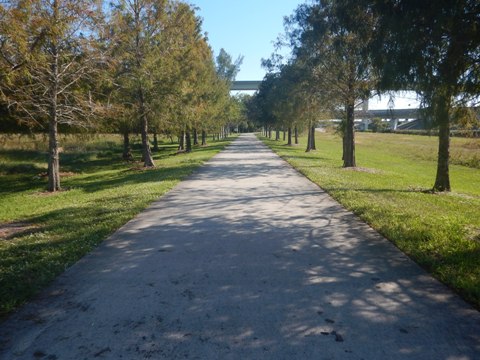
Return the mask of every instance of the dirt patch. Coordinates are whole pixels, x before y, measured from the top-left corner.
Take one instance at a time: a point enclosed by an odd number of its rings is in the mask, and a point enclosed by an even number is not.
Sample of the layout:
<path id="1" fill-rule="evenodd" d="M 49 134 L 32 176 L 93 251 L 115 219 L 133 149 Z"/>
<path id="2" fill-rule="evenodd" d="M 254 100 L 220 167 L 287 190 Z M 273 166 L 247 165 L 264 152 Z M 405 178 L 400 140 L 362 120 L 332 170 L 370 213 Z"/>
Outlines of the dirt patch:
<path id="1" fill-rule="evenodd" d="M 22 222 L 18 221 L 20 222 L 15 222 L 0 224 L 0 240 L 9 240 L 15 237 L 24 235 L 35 232 L 39 229 L 39 226 L 37 225 L 26 222 Z"/>
<path id="2" fill-rule="evenodd" d="M 472 228 L 474 229 L 470 229 L 468 238 L 472 241 L 477 243 L 480 244 L 480 228 Z"/>
<path id="3" fill-rule="evenodd" d="M 383 172 L 383 171 L 375 169 L 370 168 L 358 167 L 349 167 L 347 168 L 343 168 L 343 170 L 348 171 L 352 171 L 369 173 L 374 174 L 382 174 Z"/>

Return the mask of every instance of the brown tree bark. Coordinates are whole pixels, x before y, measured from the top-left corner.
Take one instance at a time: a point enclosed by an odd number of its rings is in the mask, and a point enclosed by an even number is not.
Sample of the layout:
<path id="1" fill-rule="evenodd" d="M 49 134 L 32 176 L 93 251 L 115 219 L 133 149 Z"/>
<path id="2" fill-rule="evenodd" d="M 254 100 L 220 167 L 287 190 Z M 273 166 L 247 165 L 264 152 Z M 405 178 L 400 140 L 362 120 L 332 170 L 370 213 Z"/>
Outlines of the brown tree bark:
<path id="1" fill-rule="evenodd" d="M 315 127 L 314 123 L 311 127 L 311 150 L 316 150 L 315 133 Z"/>
<path id="2" fill-rule="evenodd" d="M 125 160 L 129 161 L 133 160 L 133 156 L 131 152 L 130 142 L 129 133 L 130 132 L 126 131 L 123 134 L 123 151 L 122 158 Z"/>
<path id="3" fill-rule="evenodd" d="M 58 146 L 58 77 L 59 73 L 58 64 L 58 59 L 59 55 L 57 46 L 53 43 L 52 48 L 52 53 L 53 59 L 51 67 L 52 74 L 51 93 L 51 103 L 49 125 L 49 150 L 48 173 L 48 191 L 53 192 L 61 190 L 60 183 L 59 147 Z M 58 16 L 58 1 L 54 1 L 54 8 L 55 16 Z"/>
<path id="4" fill-rule="evenodd" d="M 433 189 L 435 191 L 447 192 L 451 191 L 449 172 L 449 164 L 450 130 L 449 107 L 449 100 L 442 98 L 440 103 L 437 108 L 437 119 L 439 126 L 439 139 L 438 154 L 436 178 Z"/>
<path id="5" fill-rule="evenodd" d="M 49 150 L 48 173 L 48 191 L 55 192 L 61 190 L 60 183 L 59 155 L 58 138 L 58 123 L 56 105 L 56 95 L 52 101 L 52 106 L 49 124 Z"/>
<path id="6" fill-rule="evenodd" d="M 158 142 L 158 136 L 156 132 L 154 132 L 153 135 L 153 149 L 151 149 L 155 152 L 158 152 L 159 151 Z"/>
<path id="7" fill-rule="evenodd" d="M 141 116 L 141 127 L 142 149 L 142 154 L 144 165 L 144 167 L 155 167 L 150 148 L 148 137 L 148 118 L 146 112 L 143 89 L 140 86 L 139 93 L 139 105 Z"/>
<path id="8" fill-rule="evenodd" d="M 194 128 L 193 131 L 193 145 L 197 145 L 199 144 L 198 137 L 198 133 L 196 128 Z"/>
<path id="9" fill-rule="evenodd" d="M 354 105 L 353 100 L 346 105 L 346 120 L 344 133 L 343 138 L 343 167 L 356 167 L 355 150 L 354 113 Z"/>
<path id="10" fill-rule="evenodd" d="M 311 148 L 312 142 L 311 138 L 312 132 L 311 134 L 311 129 L 310 124 L 308 128 L 308 132 L 307 143 L 306 152 L 309 152 L 313 149 Z"/>
<path id="11" fill-rule="evenodd" d="M 50 108 L 49 131 L 49 148 L 48 171 L 48 191 L 53 192 L 61 190 L 60 183 L 59 147 L 58 146 L 58 102 L 59 80 L 59 70 L 58 66 L 59 58 L 59 53 L 57 45 L 53 42 L 51 49 L 52 60 L 51 69 Z M 53 1 L 54 18 L 58 18 L 59 4 L 57 0 Z"/>
<path id="12" fill-rule="evenodd" d="M 190 129 L 189 130 L 188 126 L 185 132 L 185 137 L 186 149 L 185 149 L 187 153 L 191 152 L 192 150 L 192 145 Z"/>
<path id="13" fill-rule="evenodd" d="M 181 151 L 185 150 L 185 133 L 183 130 L 179 136 L 179 143 L 178 150 Z"/>
<path id="14" fill-rule="evenodd" d="M 291 146 L 292 144 L 292 130 L 290 126 L 287 131 L 288 133 L 288 138 L 287 145 Z"/>
<path id="15" fill-rule="evenodd" d="M 207 135 L 205 130 L 202 130 L 202 141 L 201 145 L 203 146 L 207 145 Z"/>
<path id="16" fill-rule="evenodd" d="M 294 134 L 295 139 L 295 143 L 297 146 L 299 142 L 298 137 L 298 128 L 299 127 L 295 126 L 294 132 L 295 136 Z"/>

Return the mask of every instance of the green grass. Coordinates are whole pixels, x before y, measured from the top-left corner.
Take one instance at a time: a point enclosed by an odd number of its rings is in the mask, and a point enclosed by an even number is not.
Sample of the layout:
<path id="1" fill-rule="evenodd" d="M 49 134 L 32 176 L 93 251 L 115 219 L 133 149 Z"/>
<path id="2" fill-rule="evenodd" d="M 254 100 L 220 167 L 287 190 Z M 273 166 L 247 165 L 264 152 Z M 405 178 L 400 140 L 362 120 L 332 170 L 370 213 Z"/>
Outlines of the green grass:
<path id="1" fill-rule="evenodd" d="M 62 187 L 67 190 L 52 194 L 45 192 L 47 179 L 41 174 L 46 172 L 46 156 L 45 145 L 41 137 L 0 136 L 0 224 L 23 222 L 28 225 L 23 232 L 4 238 L 0 238 L 0 317 L 5 315 L 26 301 L 61 273 L 152 202 L 194 171 L 200 165 L 224 148 L 229 141 L 212 142 L 208 147 L 197 147 L 191 154 L 176 154 L 176 144 L 161 144 L 161 151 L 154 153 L 157 169 L 141 170 L 141 163 L 128 163 L 121 160 L 121 138 L 109 135 L 105 137 L 62 137 L 61 144 L 65 151 L 61 154 L 61 171 L 71 176 L 62 178 Z M 140 159 L 138 138 L 133 145 L 135 158 Z"/>
<path id="2" fill-rule="evenodd" d="M 451 154 L 452 158 L 450 172 L 453 192 L 446 194 L 432 194 L 427 191 L 433 187 L 436 170 L 437 139 L 432 137 L 390 134 L 356 133 L 356 154 L 358 171 L 343 169 L 341 158 L 341 140 L 337 135 L 326 133 L 317 133 L 317 151 L 305 153 L 306 141 L 303 137 L 299 146 L 288 147 L 282 143 L 263 138 L 266 144 L 307 177 L 319 185 L 344 206 L 358 215 L 436 277 L 455 290 L 480 310 L 480 167 L 477 162 L 480 157 L 480 139 L 470 139 L 452 138 Z"/>

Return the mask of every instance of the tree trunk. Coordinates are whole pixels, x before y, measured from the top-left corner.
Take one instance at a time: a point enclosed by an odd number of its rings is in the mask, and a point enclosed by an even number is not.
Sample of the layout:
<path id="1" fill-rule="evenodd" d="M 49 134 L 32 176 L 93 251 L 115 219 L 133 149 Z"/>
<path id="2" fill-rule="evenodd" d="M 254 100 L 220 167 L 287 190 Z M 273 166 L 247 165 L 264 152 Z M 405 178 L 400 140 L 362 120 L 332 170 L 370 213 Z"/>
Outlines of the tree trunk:
<path id="1" fill-rule="evenodd" d="M 268 136 L 270 140 L 272 137 L 272 129 L 270 126 L 268 130 Z"/>
<path id="2" fill-rule="evenodd" d="M 49 125 L 49 148 L 48 171 L 48 191 L 53 192 L 60 190 L 60 172 L 58 138 L 58 92 L 59 88 L 58 79 L 59 72 L 58 65 L 58 48 L 54 43 L 52 46 L 52 53 L 53 59 L 51 67 L 52 72 L 51 95 L 51 103 Z M 57 16 L 58 14 L 58 2 L 54 1 L 54 10 Z"/>
<path id="3" fill-rule="evenodd" d="M 205 130 L 202 130 L 202 144 L 200 145 L 205 146 L 207 145 L 207 135 Z"/>
<path id="4" fill-rule="evenodd" d="M 153 135 L 153 149 L 151 149 L 155 152 L 158 152 L 159 151 L 158 142 L 158 136 L 156 132 L 154 132 Z"/>
<path id="5" fill-rule="evenodd" d="M 190 130 L 187 126 L 187 128 L 185 133 L 186 151 L 188 153 L 190 153 L 192 150 L 192 144 Z"/>
<path id="6" fill-rule="evenodd" d="M 186 132 L 182 131 L 179 137 L 179 143 L 178 150 L 181 151 L 185 150 L 185 133 Z"/>
<path id="7" fill-rule="evenodd" d="M 126 130 L 123 134 L 123 152 L 122 156 L 124 160 L 130 161 L 133 160 L 133 156 L 131 152 L 130 141 L 129 136 L 129 132 L 127 131 Z"/>
<path id="8" fill-rule="evenodd" d="M 155 167 L 155 165 L 152 156 L 148 139 L 148 120 L 145 107 L 144 94 L 143 90 L 141 87 L 139 92 L 140 92 L 139 96 L 141 117 L 141 127 L 142 149 L 143 159 L 144 163 L 144 167 Z"/>
<path id="9" fill-rule="evenodd" d="M 346 107 L 346 121 L 344 133 L 343 162 L 344 160 L 343 167 L 356 167 L 355 152 L 355 148 L 354 125 L 354 102 L 349 102 Z"/>
<path id="10" fill-rule="evenodd" d="M 315 133 L 315 125 L 312 125 L 311 128 L 311 150 L 316 150 Z"/>
<path id="11" fill-rule="evenodd" d="M 278 141 L 280 138 L 280 132 L 277 128 L 275 132 L 275 141 Z"/>
<path id="12" fill-rule="evenodd" d="M 194 128 L 193 131 L 193 145 L 197 145 L 199 144 L 198 137 L 198 133 L 196 128 Z"/>
<path id="13" fill-rule="evenodd" d="M 59 155 L 58 138 L 57 102 L 55 95 L 55 99 L 52 99 L 52 106 L 49 125 L 49 150 L 48 173 L 48 191 L 53 192 L 61 190 L 60 183 Z"/>
<path id="14" fill-rule="evenodd" d="M 292 145 L 292 131 L 291 127 L 289 127 L 287 133 L 288 131 L 288 138 L 287 145 L 290 146 Z"/>
<path id="15" fill-rule="evenodd" d="M 312 144 L 311 137 L 312 133 L 311 135 L 311 128 L 309 124 L 308 128 L 308 132 L 307 143 L 306 152 L 310 152 L 312 150 L 311 145 Z"/>
<path id="16" fill-rule="evenodd" d="M 295 136 L 294 134 L 295 139 L 295 143 L 297 146 L 299 142 L 298 139 L 298 128 L 299 127 L 295 126 L 294 132 Z"/>
<path id="17" fill-rule="evenodd" d="M 286 139 L 286 132 L 287 131 L 283 130 L 283 141 L 287 140 Z"/>
<path id="18" fill-rule="evenodd" d="M 451 191 L 449 172 L 449 158 L 450 136 L 450 123 L 447 99 L 442 99 L 443 104 L 439 104 L 439 108 L 437 112 L 437 120 L 439 124 L 439 141 L 437 165 L 437 170 L 435 183 L 433 189 L 435 191 L 447 192 Z"/>

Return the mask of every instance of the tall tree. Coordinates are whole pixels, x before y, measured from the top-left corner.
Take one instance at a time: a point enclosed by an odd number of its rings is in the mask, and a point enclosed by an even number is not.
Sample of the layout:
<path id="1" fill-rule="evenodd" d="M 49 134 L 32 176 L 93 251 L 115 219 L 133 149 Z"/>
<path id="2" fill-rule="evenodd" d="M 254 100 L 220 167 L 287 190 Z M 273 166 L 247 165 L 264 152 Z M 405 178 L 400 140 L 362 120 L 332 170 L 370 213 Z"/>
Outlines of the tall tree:
<path id="1" fill-rule="evenodd" d="M 220 78 L 230 82 L 234 81 L 237 75 L 240 70 L 240 67 L 243 62 L 243 56 L 239 56 L 233 63 L 231 55 L 226 52 L 223 48 L 221 48 L 217 57 L 216 58 L 217 69 L 217 73 Z"/>
<path id="2" fill-rule="evenodd" d="M 155 167 L 152 156 L 148 137 L 149 129 L 149 120 L 154 113 L 152 105 L 158 94 L 158 88 L 165 65 L 164 59 L 164 32 L 171 4 L 166 0 L 117 0 L 113 5 L 111 20 L 112 28 L 115 38 L 115 43 L 118 48 L 119 60 L 122 67 L 120 84 L 122 91 L 129 94 L 132 100 L 132 105 L 140 125 L 140 130 L 142 141 L 142 156 L 145 167 Z"/>
<path id="3" fill-rule="evenodd" d="M 329 96 L 332 100 L 332 110 L 341 110 L 343 121 L 343 167 L 355 167 L 354 109 L 359 103 L 368 98 L 374 83 L 371 70 L 370 59 L 366 54 L 371 37 L 366 36 L 367 32 L 361 32 L 362 37 L 343 24 L 347 22 L 361 28 L 371 28 L 372 18 L 366 12 L 359 12 L 349 9 L 346 15 L 343 8 L 339 7 L 338 2 L 333 0 L 315 1 L 312 5 L 305 4 L 299 7 L 293 16 L 287 20 L 287 25 L 290 29 L 289 36 L 294 55 L 299 60 L 305 63 L 311 70 L 311 75 L 315 80 L 317 86 L 329 92 Z M 340 16 L 344 17 L 344 22 L 339 22 Z"/>
<path id="4" fill-rule="evenodd" d="M 371 48 L 375 61 L 375 65 L 382 77 L 381 88 L 391 90 L 399 90 L 411 89 L 416 91 L 423 100 L 423 106 L 427 115 L 435 121 L 439 129 L 439 140 L 436 179 L 433 187 L 433 191 L 450 191 L 449 161 L 450 123 L 453 116 L 473 98 L 478 98 L 480 90 L 480 3 L 476 0 L 467 0 L 451 1 L 445 0 L 431 1 L 391 0 L 372 0 L 352 1 L 343 0 L 343 5 L 348 8 L 352 5 L 361 6 L 360 11 L 371 14 L 376 19 L 375 30 L 375 39 Z"/>
<path id="5" fill-rule="evenodd" d="M 255 94 L 250 105 L 249 115 L 252 117 L 255 122 L 263 127 L 266 136 L 271 137 L 271 130 L 278 125 L 278 119 L 274 112 L 275 103 L 274 102 L 275 98 L 274 94 L 278 85 L 280 73 L 276 72 L 268 72 L 260 84 L 259 89 Z"/>
<path id="6" fill-rule="evenodd" d="M 60 190 L 60 173 L 58 135 L 58 124 L 84 125 L 96 108 L 88 90 L 87 79 L 92 76 L 98 64 L 99 56 L 94 56 L 96 45 L 95 19 L 102 8 L 95 2 L 84 0 L 75 0 L 25 1 L 7 1 L 1 10 L 5 21 L 0 28 L 2 43 L 1 48 L 3 62 L 10 66 L 10 76 L 8 81 L 3 84 L 3 93 L 18 114 L 41 126 L 47 123 L 49 131 L 48 186 L 51 192 Z M 24 22 L 19 24 L 19 18 Z"/>

